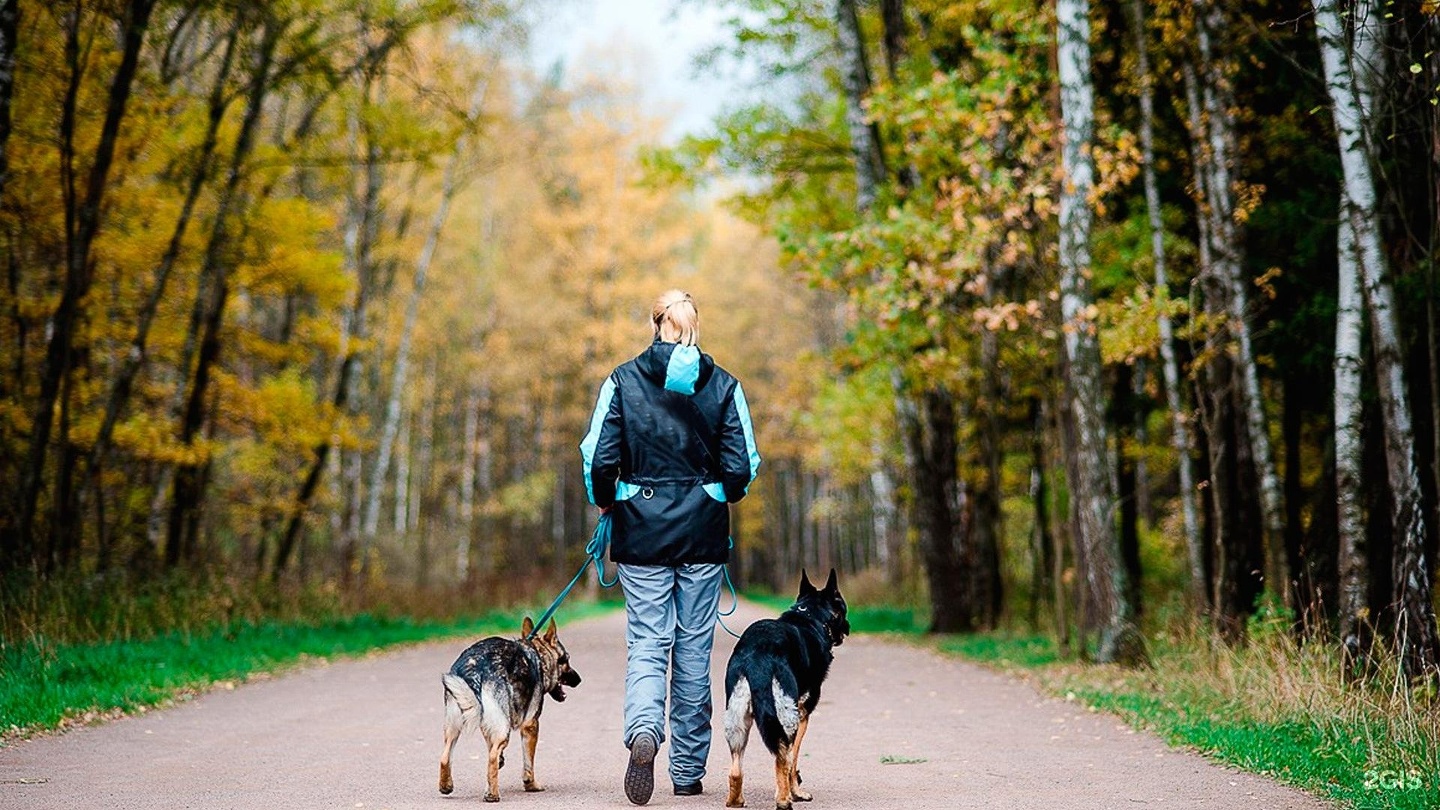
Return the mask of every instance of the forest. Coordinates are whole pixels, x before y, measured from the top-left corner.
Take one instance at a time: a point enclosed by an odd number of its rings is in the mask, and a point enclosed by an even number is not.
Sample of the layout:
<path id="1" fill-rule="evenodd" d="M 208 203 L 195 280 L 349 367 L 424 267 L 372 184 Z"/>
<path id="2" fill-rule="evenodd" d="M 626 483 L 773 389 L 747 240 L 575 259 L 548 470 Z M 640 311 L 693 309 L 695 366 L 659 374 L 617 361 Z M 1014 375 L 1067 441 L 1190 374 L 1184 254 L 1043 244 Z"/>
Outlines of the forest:
<path id="1" fill-rule="evenodd" d="M 765 465 L 749 499 L 734 508 L 734 573 L 741 587 L 789 591 L 801 567 L 839 569 L 856 600 L 918 606 L 938 634 L 1036 627 L 1082 658 L 1143 664 L 1149 629 L 1178 621 L 1242 645 L 1256 620 L 1274 621 L 1359 665 L 1389 655 L 1416 681 L 1440 673 L 1434 590 L 1440 511 L 1440 343 L 1435 265 L 1440 224 L 1440 8 L 1431 0 L 1053 0 L 728 0 L 729 34 L 698 59 L 696 70 L 750 69 L 759 92 L 730 102 L 708 131 L 668 142 L 638 83 L 578 67 L 566 80 L 531 69 L 520 55 L 539 0 L 2 0 L 0 21 L 0 586 L 7 640 L 97 609 L 75 637 L 137 632 L 102 615 L 171 587 L 222 591 L 262 612 L 311 593 L 363 606 L 537 602 L 575 570 L 597 515 L 586 501 L 577 448 L 602 379 L 649 342 L 648 305 L 662 289 L 683 286 L 700 304 L 704 348 L 746 383 Z"/>

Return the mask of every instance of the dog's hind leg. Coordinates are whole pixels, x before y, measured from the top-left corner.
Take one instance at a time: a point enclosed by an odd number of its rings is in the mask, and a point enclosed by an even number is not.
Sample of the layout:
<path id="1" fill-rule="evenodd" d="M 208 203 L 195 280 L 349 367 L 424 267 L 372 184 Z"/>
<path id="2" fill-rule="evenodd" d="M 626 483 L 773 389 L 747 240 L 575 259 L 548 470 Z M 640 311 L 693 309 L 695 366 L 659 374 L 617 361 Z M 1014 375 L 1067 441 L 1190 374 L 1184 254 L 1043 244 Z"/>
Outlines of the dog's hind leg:
<path id="1" fill-rule="evenodd" d="M 439 790 L 442 794 L 450 794 L 453 790 L 453 782 L 451 770 L 451 756 L 453 747 L 464 729 L 467 721 L 467 711 L 473 712 L 477 710 L 478 704 L 469 686 L 461 679 L 451 674 L 447 673 L 441 676 L 444 689 L 445 715 L 444 720 L 444 745 L 440 759 Z"/>
<path id="2" fill-rule="evenodd" d="M 791 787 L 791 796 L 795 801 L 808 802 L 813 799 L 813 795 L 801 787 L 801 779 L 798 767 L 801 744 L 806 733 L 809 715 L 802 710 L 794 741 L 791 747 L 790 768 L 792 778 Z"/>
<path id="3" fill-rule="evenodd" d="M 537 716 L 521 726 L 520 730 L 522 741 L 522 762 L 524 790 L 528 792 L 540 792 L 545 789 L 535 780 L 534 763 L 539 730 L 539 720 Z"/>
<path id="4" fill-rule="evenodd" d="M 731 752 L 731 764 L 729 772 L 729 789 L 726 802 L 726 807 L 739 808 L 746 806 L 743 796 L 743 758 L 753 723 L 753 708 L 748 681 L 742 677 L 737 683 L 727 702 L 725 714 L 725 732 L 726 740 Z"/>
<path id="5" fill-rule="evenodd" d="M 793 746 L 782 741 L 775 754 L 775 766 L 776 788 L 775 805 L 777 810 L 791 810 L 792 806 L 791 800 L 792 798 L 791 789 L 793 781 L 793 772 L 791 752 Z"/>
<path id="6" fill-rule="evenodd" d="M 498 777 L 504 750 L 509 740 L 508 733 L 488 741 L 487 792 L 483 800 L 487 802 L 498 802 L 500 798 L 498 788 Z"/>

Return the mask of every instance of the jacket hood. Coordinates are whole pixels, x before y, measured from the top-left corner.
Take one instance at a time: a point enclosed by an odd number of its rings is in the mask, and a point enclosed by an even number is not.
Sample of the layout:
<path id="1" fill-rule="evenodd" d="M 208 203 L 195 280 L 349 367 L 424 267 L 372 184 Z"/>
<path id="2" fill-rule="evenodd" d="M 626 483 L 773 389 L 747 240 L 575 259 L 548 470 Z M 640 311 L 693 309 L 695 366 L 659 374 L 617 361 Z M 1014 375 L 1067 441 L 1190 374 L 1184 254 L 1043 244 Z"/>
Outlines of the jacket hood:
<path id="1" fill-rule="evenodd" d="M 637 365 L 644 376 L 665 389 L 689 396 L 704 388 L 716 368 L 713 359 L 696 347 L 657 340 L 637 358 Z"/>

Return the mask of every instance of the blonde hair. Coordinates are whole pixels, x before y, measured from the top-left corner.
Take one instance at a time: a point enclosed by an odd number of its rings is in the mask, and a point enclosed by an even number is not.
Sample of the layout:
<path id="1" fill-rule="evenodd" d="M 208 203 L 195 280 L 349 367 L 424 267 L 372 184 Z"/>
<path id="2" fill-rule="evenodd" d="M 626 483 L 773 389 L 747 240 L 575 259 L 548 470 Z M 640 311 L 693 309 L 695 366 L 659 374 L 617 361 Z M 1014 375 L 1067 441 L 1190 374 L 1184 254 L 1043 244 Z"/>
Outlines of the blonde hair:
<path id="1" fill-rule="evenodd" d="M 655 336 L 662 341 L 694 346 L 699 343 L 699 315 L 694 300 L 689 293 L 675 288 L 660 295 L 652 306 L 651 318 Z"/>

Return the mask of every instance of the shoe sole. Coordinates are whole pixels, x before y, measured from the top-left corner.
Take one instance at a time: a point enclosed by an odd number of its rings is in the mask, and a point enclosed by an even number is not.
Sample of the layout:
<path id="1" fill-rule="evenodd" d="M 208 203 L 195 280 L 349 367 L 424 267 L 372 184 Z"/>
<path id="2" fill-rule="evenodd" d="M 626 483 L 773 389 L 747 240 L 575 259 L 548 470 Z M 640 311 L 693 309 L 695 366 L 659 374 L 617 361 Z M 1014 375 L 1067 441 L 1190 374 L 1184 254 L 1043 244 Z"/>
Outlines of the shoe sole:
<path id="1" fill-rule="evenodd" d="M 639 736 L 632 742 L 629 761 L 625 776 L 624 785 L 627 798 L 635 805 L 646 805 L 653 794 L 654 784 L 653 766 L 656 754 L 656 743 L 648 734 Z"/>

